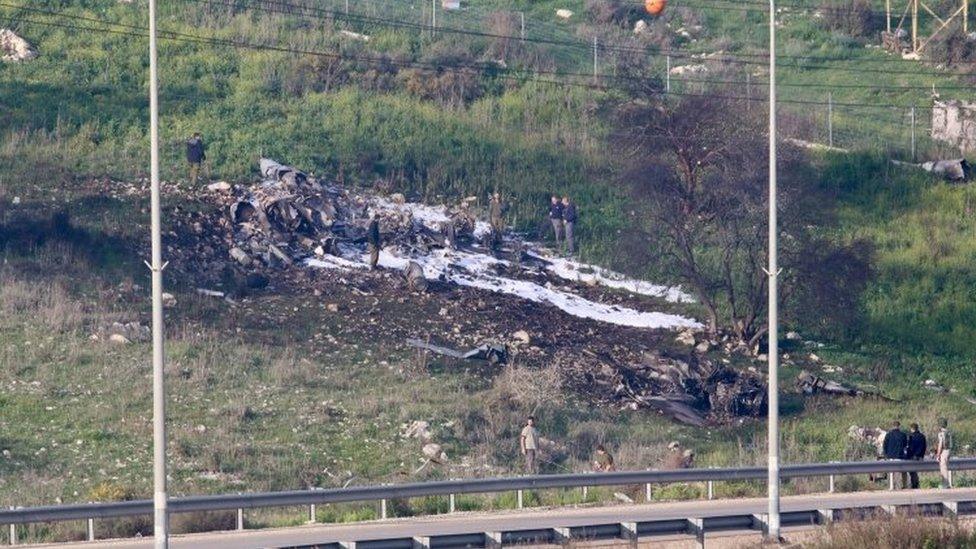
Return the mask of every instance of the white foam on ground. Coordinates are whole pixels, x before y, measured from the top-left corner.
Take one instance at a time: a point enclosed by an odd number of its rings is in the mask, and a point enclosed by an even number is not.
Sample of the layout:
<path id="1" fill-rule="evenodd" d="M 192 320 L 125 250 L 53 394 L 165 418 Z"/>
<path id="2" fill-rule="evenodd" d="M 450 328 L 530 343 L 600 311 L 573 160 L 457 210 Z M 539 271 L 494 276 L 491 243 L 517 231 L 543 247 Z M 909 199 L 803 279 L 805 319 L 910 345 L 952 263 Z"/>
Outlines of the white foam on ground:
<path id="1" fill-rule="evenodd" d="M 702 327 L 697 321 L 677 315 L 657 312 L 642 312 L 631 308 L 595 302 L 567 291 L 549 288 L 530 281 L 507 278 L 494 273 L 498 266 L 507 266 L 508 262 L 485 254 L 439 249 L 426 256 L 406 257 L 387 250 L 381 250 L 378 264 L 387 269 L 402 270 L 413 260 L 423 268 L 425 278 L 432 280 L 441 280 L 463 286 L 516 296 L 531 302 L 549 304 L 573 316 L 624 326 L 659 329 L 692 328 Z M 343 270 L 364 269 L 368 263 L 369 255 L 356 251 L 346 258 L 328 256 L 306 260 L 306 264 L 312 267 Z"/>
<path id="2" fill-rule="evenodd" d="M 595 284 L 636 294 L 663 298 L 670 302 L 677 303 L 691 303 L 695 301 L 693 297 L 677 288 L 654 284 L 644 281 L 630 278 L 625 275 L 597 266 L 583 263 L 570 259 L 555 257 L 538 256 L 552 263 L 548 270 L 554 274 L 564 279 L 590 284 Z"/>

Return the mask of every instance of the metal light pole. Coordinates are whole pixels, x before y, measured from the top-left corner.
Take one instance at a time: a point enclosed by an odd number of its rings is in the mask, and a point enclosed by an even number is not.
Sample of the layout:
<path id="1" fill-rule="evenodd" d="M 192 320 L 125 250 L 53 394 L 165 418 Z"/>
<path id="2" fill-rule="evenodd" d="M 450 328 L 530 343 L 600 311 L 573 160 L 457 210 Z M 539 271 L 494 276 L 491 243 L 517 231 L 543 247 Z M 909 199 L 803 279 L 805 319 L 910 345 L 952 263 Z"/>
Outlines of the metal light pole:
<path id="1" fill-rule="evenodd" d="M 162 291 L 163 285 L 162 272 L 166 265 L 162 263 L 159 156 L 157 46 L 156 31 L 156 0 L 149 0 L 150 92 L 150 138 L 151 142 L 150 161 L 151 193 L 151 238 L 152 254 L 150 267 L 152 274 L 152 310 L 153 366 L 153 478 L 154 500 L 154 545 L 156 549 L 166 549 L 168 545 L 167 484 L 166 473 L 165 393 L 164 380 L 164 337 Z"/>
<path id="2" fill-rule="evenodd" d="M 769 0 L 769 133 L 769 237 L 768 250 L 769 256 L 768 275 L 769 279 L 768 294 L 768 363 L 769 367 L 768 388 L 768 502 L 767 537 L 775 542 L 779 540 L 780 528 L 779 467 L 778 351 L 778 300 L 777 219 L 776 104 L 775 37 L 775 0 Z"/>

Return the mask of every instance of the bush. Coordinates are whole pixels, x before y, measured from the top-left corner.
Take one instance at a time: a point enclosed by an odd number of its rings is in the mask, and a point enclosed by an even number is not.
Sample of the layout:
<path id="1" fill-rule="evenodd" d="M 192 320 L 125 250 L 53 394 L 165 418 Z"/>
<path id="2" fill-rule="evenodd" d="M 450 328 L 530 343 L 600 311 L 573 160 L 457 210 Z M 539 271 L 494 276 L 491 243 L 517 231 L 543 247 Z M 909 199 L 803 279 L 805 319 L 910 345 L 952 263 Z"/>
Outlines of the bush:
<path id="1" fill-rule="evenodd" d="M 976 534 L 961 526 L 957 520 L 937 519 L 926 519 L 919 517 L 901 517 L 896 520 L 892 520 L 885 517 L 876 520 L 844 522 L 832 526 L 816 541 L 808 546 L 817 549 L 844 549 L 852 547 L 871 547 L 879 549 L 933 549 L 941 547 L 968 548 L 976 547 Z"/>
<path id="2" fill-rule="evenodd" d="M 194 533 L 232 530 L 236 528 L 236 513 L 232 511 L 201 511 L 203 512 L 180 513 L 173 514 L 171 517 L 171 529 L 173 533 L 178 534 Z"/>
<path id="3" fill-rule="evenodd" d="M 823 14 L 825 23 L 830 30 L 861 38 L 877 38 L 885 25 L 884 17 L 872 7 L 870 0 L 827 0 L 819 7 Z"/>
<path id="4" fill-rule="evenodd" d="M 928 58 L 932 61 L 950 67 L 965 65 L 964 70 L 971 70 L 971 65 L 976 59 L 976 41 L 969 38 L 961 30 L 958 24 L 953 24 L 945 29 L 929 42 L 925 51 Z"/>

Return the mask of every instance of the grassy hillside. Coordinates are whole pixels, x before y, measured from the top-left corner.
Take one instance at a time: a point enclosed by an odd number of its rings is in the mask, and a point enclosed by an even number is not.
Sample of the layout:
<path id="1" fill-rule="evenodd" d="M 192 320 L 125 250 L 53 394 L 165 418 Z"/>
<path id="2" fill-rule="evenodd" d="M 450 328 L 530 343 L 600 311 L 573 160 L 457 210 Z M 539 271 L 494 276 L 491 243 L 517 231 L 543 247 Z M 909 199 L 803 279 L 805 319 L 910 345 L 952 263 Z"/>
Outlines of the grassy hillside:
<path id="1" fill-rule="evenodd" d="M 512 199 L 512 220 L 522 231 L 537 232 L 548 193 L 570 193 L 581 203 L 582 256 L 656 278 L 662 269 L 629 263 L 627 197 L 619 178 L 624 152 L 610 148 L 606 110 L 621 93 L 606 76 L 607 89 L 551 85 L 524 76 L 533 70 L 587 72 L 591 64 L 590 40 L 687 52 L 731 51 L 755 62 L 708 75 L 737 83 L 710 86 L 673 79 L 673 91 L 763 95 L 764 14 L 705 2 L 673 7 L 648 39 L 633 39 L 629 28 L 591 18 L 583 2 L 473 2 L 460 14 L 439 14 L 442 26 L 518 34 L 511 20 L 492 13 L 523 10 L 528 36 L 583 45 L 509 44 L 490 37 L 441 33 L 432 38 L 420 29 L 256 10 L 189 0 L 165 3 L 160 25 L 167 30 L 358 57 L 388 56 L 379 63 L 166 40 L 161 41 L 163 176 L 177 182 L 184 180 L 183 141 L 194 130 L 205 134 L 212 178 L 249 182 L 262 155 L 346 182 L 443 202 L 500 189 Z M 0 379 L 0 442 L 11 454 L 0 461 L 0 502 L 13 505 L 148 494 L 150 447 L 148 345 L 115 346 L 89 337 L 108 322 L 146 320 L 148 279 L 137 252 L 147 242 L 147 200 L 105 180 L 140 181 L 147 173 L 146 39 L 39 24 L 96 25 L 3 6 L 0 17 L 36 21 L 11 25 L 42 53 L 28 64 L 0 64 Z M 893 400 L 785 397 L 784 454 L 788 462 L 864 457 L 866 453 L 845 436 L 850 424 L 882 425 L 897 418 L 933 426 L 937 417 L 950 417 L 962 447 L 976 434 L 972 356 L 976 314 L 972 190 L 887 161 L 908 156 L 907 105 L 925 105 L 932 85 L 946 88 L 943 97 L 961 96 L 963 79 L 932 67 L 891 57 L 825 25 L 809 11 L 784 11 L 780 45 L 783 55 L 840 58 L 848 61 L 780 60 L 785 134 L 824 143 L 826 106 L 787 102 L 834 100 L 835 143 L 854 153 L 817 155 L 821 184 L 837 193 L 840 211 L 831 235 L 838 240 L 865 238 L 876 244 L 874 280 L 862 299 L 863 322 L 850 334 L 817 333 L 814 326 L 791 326 L 822 341 L 791 352 L 784 379 L 812 366 L 810 352 L 841 368 L 844 381 L 875 385 Z M 496 420 L 515 424 L 530 408 L 513 398 L 501 379 L 446 363 L 420 369 L 415 357 L 322 313 L 323 302 L 299 294 L 263 295 L 240 309 L 225 309 L 194 293 L 191 281 L 177 281 L 177 306 L 170 311 L 170 406 L 174 492 L 187 493 L 322 486 L 400 480 L 417 466 L 415 442 L 398 439 L 401 423 L 429 419 L 453 457 L 471 462 L 470 474 L 511 473 L 516 457 L 508 431 L 489 441 L 477 423 L 488 406 L 506 411 Z M 550 469 L 581 468 L 594 441 L 610 442 L 623 466 L 654 467 L 667 440 L 678 439 L 697 447 L 702 465 L 752 464 L 764 460 L 764 425 L 755 423 L 701 430 L 677 426 L 652 414 L 592 408 L 572 397 L 539 412 L 550 436 L 567 444 L 567 458 Z M 31 2 L 30 7 L 144 26 L 144 3 L 88 0 L 81 2 Z M 427 3 L 350 1 L 353 13 L 415 23 L 425 22 Z M 422 71 L 408 64 L 499 60 L 522 75 L 487 70 L 465 75 Z M 203 206 L 166 194 L 167 219 Z M 919 109 L 921 160 L 941 152 L 923 136 L 926 112 Z M 602 58 L 607 75 L 633 61 L 620 51 Z M 51 214 L 71 210 L 71 231 L 59 233 Z M 692 39 L 664 30 L 666 24 L 703 27 Z M 371 515 L 372 509 L 328 510 L 332 519 Z M 661 75 L 665 58 L 648 54 L 644 70 Z M 341 36 L 341 28 L 371 35 L 366 45 Z M 553 17 L 556 6 L 577 12 L 568 24 Z M 929 377 L 952 391 L 938 394 L 921 387 Z M 660 497 L 690 496 L 693 488 L 663 490 Z M 343 2 L 315 2 L 318 9 L 343 11 Z M 469 501 L 471 506 L 510 505 L 502 499 Z M 744 493 L 757 487 L 726 486 L 719 493 Z M 361 299 L 353 290 L 328 301 Z M 918 87 L 880 91 L 868 85 Z"/>

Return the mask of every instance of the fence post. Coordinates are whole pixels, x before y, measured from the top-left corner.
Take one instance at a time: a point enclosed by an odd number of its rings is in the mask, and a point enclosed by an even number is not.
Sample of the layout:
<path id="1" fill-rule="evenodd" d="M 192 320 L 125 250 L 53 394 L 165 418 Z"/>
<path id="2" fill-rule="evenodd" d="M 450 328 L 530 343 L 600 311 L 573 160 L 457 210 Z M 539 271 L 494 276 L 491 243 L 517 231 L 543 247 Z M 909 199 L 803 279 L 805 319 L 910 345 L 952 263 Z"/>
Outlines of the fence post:
<path id="1" fill-rule="evenodd" d="M 916 109 L 914 105 L 911 108 L 911 152 L 912 162 L 915 162 L 917 158 L 916 151 Z"/>
<path id="2" fill-rule="evenodd" d="M 593 36 L 593 74 L 594 82 L 596 81 L 598 73 L 598 41 L 597 36 Z"/>
<path id="3" fill-rule="evenodd" d="M 670 93 L 670 80 L 671 60 L 670 55 L 667 55 L 666 58 L 665 84 L 665 89 L 666 93 Z"/>
<path id="4" fill-rule="evenodd" d="M 525 40 L 526 35 L 525 30 L 525 17 L 524 12 L 519 12 L 520 18 L 520 36 L 522 41 L 524 42 Z"/>
<path id="5" fill-rule="evenodd" d="M 833 135 L 832 115 L 833 111 L 832 92 L 828 92 L 828 115 L 827 119 L 828 125 L 828 145 L 832 148 L 834 144 Z"/>

